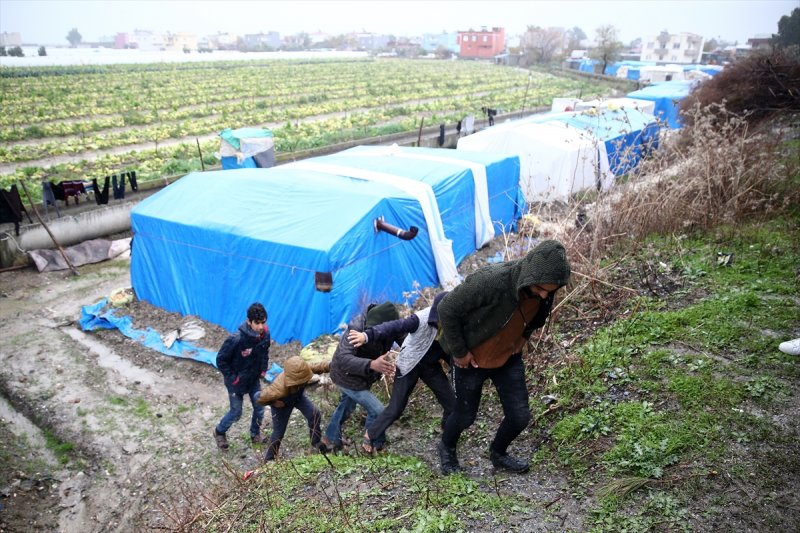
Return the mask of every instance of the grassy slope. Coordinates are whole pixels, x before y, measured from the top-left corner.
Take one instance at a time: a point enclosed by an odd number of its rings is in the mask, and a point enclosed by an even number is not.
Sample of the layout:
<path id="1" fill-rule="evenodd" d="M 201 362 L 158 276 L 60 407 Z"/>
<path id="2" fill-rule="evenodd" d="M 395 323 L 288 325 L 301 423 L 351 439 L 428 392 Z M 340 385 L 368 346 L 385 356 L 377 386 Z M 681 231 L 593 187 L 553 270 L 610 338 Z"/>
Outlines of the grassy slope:
<path id="1" fill-rule="evenodd" d="M 638 253 L 619 257 L 617 283 L 630 286 L 641 262 L 653 262 L 675 291 L 665 297 L 639 297 L 628 301 L 618 314 L 621 318 L 549 362 L 544 376 L 531 374 L 533 411 L 542 413 L 538 397 L 544 393 L 558 397 L 557 407 L 537 421 L 541 444 L 531 474 L 511 481 L 490 475 L 441 477 L 428 466 L 436 461 L 413 449 L 372 459 L 356 455 L 331 456 L 305 455 L 269 465 L 244 484 L 225 477 L 223 493 L 192 526 L 199 529 L 250 531 L 270 529 L 315 531 L 354 530 L 472 531 L 485 529 L 631 531 L 666 530 L 794 530 L 800 523 L 796 492 L 800 471 L 796 389 L 800 378 L 797 358 L 777 351 L 777 344 L 800 333 L 797 268 L 800 263 L 800 224 L 796 217 L 718 230 L 712 234 L 653 240 Z M 565 479 L 567 486 L 562 492 L 578 503 L 567 525 L 549 501 L 530 495 L 536 479 Z M 411 425 L 426 425 L 428 392 L 410 406 Z M 478 421 L 468 440 L 491 434 L 497 421 Z M 303 448 L 307 435 L 290 428 L 285 446 Z M 496 395 L 488 391 L 484 409 L 497 415 Z M 568 332 L 555 332 L 556 343 L 568 343 Z M 530 429 L 519 440 L 535 439 L 536 429 Z M 415 437 L 431 441 L 429 427 Z M 732 253 L 730 264 L 721 264 Z"/>

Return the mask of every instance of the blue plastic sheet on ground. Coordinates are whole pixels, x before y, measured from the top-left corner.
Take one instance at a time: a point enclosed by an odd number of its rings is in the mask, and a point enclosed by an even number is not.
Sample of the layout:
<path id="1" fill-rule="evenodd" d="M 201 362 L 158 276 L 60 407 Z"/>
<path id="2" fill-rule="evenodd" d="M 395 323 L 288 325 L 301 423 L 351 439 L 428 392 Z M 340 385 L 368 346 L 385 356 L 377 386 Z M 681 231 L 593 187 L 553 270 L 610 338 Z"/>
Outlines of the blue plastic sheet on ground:
<path id="1" fill-rule="evenodd" d="M 217 352 L 198 347 L 187 341 L 176 340 L 170 348 L 166 347 L 157 331 L 149 327 L 145 330 L 138 330 L 133 328 L 131 318 L 127 316 L 116 317 L 114 308 L 104 310 L 107 304 L 107 298 L 94 304 L 82 307 L 80 322 L 81 328 L 85 331 L 92 331 L 98 329 L 118 329 L 122 334 L 147 347 L 166 355 L 199 361 L 216 367 L 216 360 Z"/>

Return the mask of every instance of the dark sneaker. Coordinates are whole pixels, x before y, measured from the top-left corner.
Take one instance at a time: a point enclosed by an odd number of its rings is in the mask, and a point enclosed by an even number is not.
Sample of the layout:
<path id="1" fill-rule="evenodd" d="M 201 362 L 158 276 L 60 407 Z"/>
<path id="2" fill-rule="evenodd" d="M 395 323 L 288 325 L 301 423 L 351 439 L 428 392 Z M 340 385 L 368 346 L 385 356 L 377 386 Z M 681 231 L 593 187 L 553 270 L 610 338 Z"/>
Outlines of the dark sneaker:
<path id="1" fill-rule="evenodd" d="M 490 453 L 490 459 L 494 467 L 497 468 L 507 470 L 511 472 L 521 474 L 529 471 L 529 464 L 513 457 L 507 454 L 500 454 L 492 450 Z"/>
<path id="2" fill-rule="evenodd" d="M 217 432 L 216 427 L 213 431 L 216 443 L 219 449 L 224 450 L 228 450 L 229 446 L 225 433 L 221 434 Z"/>
<path id="3" fill-rule="evenodd" d="M 456 448 L 452 448 L 447 446 L 440 440 L 437 445 L 437 449 L 439 454 L 441 470 L 442 475 L 448 475 L 462 471 L 457 457 Z"/>
<path id="4" fill-rule="evenodd" d="M 267 438 L 263 436 L 259 432 L 259 434 L 252 436 L 251 437 L 251 442 L 254 444 L 263 444 L 267 442 L 268 440 Z"/>
<path id="5" fill-rule="evenodd" d="M 329 453 L 341 451 L 343 448 L 342 442 L 334 443 L 327 439 L 324 435 L 318 444 L 318 448 L 320 452 L 325 453 Z"/>

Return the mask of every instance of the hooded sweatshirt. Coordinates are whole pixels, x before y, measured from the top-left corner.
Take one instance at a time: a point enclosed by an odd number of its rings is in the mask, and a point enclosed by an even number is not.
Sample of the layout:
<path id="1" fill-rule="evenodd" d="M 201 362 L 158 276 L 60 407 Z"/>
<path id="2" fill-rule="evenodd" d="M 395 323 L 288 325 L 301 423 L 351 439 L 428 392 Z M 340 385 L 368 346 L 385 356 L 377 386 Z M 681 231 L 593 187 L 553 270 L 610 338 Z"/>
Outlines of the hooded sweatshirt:
<path id="1" fill-rule="evenodd" d="M 399 318 L 399 314 L 394 306 L 390 304 L 370 305 L 366 314 L 358 315 L 351 321 L 343 335 L 331 361 L 330 372 L 331 380 L 337 385 L 355 391 L 367 390 L 383 375 L 371 369 L 370 363 L 390 350 L 394 343 L 402 344 L 404 336 L 400 334 L 380 339 L 372 339 L 364 345 L 358 348 L 353 347 L 347 338 L 350 329 L 362 332 L 368 327 L 376 325 Z"/>
<path id="2" fill-rule="evenodd" d="M 465 281 L 446 295 L 439 305 L 439 318 L 442 329 L 441 344 L 446 353 L 455 358 L 462 358 L 473 348 L 487 340 L 500 331 L 518 309 L 522 290 L 537 284 L 554 284 L 560 287 L 566 285 L 570 276 L 570 267 L 564 247 L 558 241 L 545 240 L 521 259 L 487 266 L 466 277 Z M 551 308 L 553 297 L 553 293 L 541 302 L 534 317 L 528 324 L 523 334 L 527 338 L 534 330 L 544 324 Z"/>
<path id="3" fill-rule="evenodd" d="M 261 393 L 257 402 L 259 405 L 267 405 L 284 398 L 299 391 L 305 387 L 314 375 L 328 372 L 330 365 L 329 361 L 310 364 L 299 356 L 292 356 L 285 361 L 284 366 L 284 371 L 279 374 Z"/>

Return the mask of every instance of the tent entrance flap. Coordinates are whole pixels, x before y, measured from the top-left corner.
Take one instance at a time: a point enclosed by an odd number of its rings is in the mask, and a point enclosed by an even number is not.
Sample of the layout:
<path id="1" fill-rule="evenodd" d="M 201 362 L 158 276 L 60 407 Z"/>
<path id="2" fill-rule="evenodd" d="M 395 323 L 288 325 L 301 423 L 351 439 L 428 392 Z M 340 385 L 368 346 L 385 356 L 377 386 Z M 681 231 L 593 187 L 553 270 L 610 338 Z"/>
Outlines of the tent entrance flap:
<path id="1" fill-rule="evenodd" d="M 453 287 L 460 282 L 457 270 L 451 241 L 445 237 L 438 204 L 431 186 L 399 175 L 377 172 L 359 168 L 319 163 L 311 161 L 298 161 L 282 166 L 286 168 L 305 170 L 348 177 L 387 184 L 405 192 L 417 200 L 421 206 L 428 230 L 435 265 L 440 284 L 444 287 Z"/>

